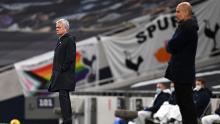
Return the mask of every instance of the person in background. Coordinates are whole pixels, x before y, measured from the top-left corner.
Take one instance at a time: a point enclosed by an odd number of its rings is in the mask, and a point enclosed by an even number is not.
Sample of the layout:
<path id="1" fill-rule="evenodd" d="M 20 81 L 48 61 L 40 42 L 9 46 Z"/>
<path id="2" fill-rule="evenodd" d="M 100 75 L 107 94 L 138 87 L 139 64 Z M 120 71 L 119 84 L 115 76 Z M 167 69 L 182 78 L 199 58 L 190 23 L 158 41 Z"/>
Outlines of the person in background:
<path id="1" fill-rule="evenodd" d="M 170 83 L 166 83 L 168 82 L 164 83 L 157 83 L 156 88 L 156 94 L 154 98 L 153 103 L 151 106 L 145 108 L 144 110 L 138 111 L 138 116 L 134 121 L 136 122 L 131 122 L 130 120 L 129 124 L 134 124 L 132 123 L 139 124 L 145 124 L 145 121 L 146 119 L 149 120 L 153 119 L 153 114 L 157 112 L 162 104 L 170 98 L 171 94 L 170 87 Z"/>
<path id="2" fill-rule="evenodd" d="M 175 89 L 174 89 L 170 98 L 168 102 L 164 102 L 164 103 L 160 108 L 154 115 L 154 118 L 159 120 L 159 122 L 164 123 L 175 122 L 179 123 L 182 121 L 182 117 L 180 112 L 179 107 L 180 106 L 176 105 L 175 94 Z M 209 103 L 210 99 L 212 95 L 211 91 L 207 88 L 206 88 L 205 84 L 205 80 L 201 79 L 197 79 L 195 83 L 195 87 L 193 91 L 193 100 L 195 104 L 196 108 L 197 117 L 200 118 L 204 112 Z M 171 84 L 171 88 L 172 88 L 174 84 L 172 82 Z"/>
<path id="3" fill-rule="evenodd" d="M 195 104 L 197 116 L 199 118 L 201 117 L 204 111 L 208 105 L 210 101 L 210 99 L 212 96 L 212 95 L 211 91 L 207 88 L 206 87 L 206 83 L 204 79 L 197 79 L 195 83 L 195 87 L 193 91 L 193 100 Z"/>
<path id="4" fill-rule="evenodd" d="M 172 93 L 168 101 L 164 102 L 162 106 L 160 108 L 153 116 L 153 118 L 157 120 L 159 122 L 164 124 L 167 123 L 180 123 L 182 121 L 182 117 L 179 109 L 179 107 L 176 103 L 175 94 L 174 82 L 170 83 L 170 88 Z"/>

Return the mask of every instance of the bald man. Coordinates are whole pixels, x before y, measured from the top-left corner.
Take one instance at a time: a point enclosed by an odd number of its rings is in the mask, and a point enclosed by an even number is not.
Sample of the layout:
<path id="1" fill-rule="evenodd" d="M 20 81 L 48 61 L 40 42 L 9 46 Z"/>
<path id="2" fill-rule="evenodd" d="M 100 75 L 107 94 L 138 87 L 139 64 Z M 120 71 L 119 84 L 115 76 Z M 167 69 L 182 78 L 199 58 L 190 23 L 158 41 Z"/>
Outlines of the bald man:
<path id="1" fill-rule="evenodd" d="M 183 124 L 197 124 L 197 120 L 195 108 L 192 97 L 192 87 L 195 82 L 195 59 L 197 47 L 198 37 L 198 25 L 195 17 L 193 16 L 192 7 L 189 2 L 181 2 L 176 8 L 176 18 L 179 23 L 178 27 L 172 37 L 169 41 L 167 47 L 167 51 L 171 54 L 171 58 L 168 64 L 167 71 L 166 69 L 165 77 L 174 82 L 174 84 L 176 95 L 176 101 L 180 108 Z"/>

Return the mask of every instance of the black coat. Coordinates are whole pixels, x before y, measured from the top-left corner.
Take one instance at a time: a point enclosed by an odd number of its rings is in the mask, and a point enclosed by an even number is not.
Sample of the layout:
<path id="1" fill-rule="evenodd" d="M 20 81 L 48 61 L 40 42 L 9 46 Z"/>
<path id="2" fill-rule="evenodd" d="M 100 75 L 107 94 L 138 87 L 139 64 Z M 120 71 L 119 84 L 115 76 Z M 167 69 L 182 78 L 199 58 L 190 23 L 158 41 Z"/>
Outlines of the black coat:
<path id="1" fill-rule="evenodd" d="M 197 22 L 195 18 L 180 22 L 180 23 L 178 27 L 172 37 L 168 43 L 167 47 L 167 51 L 171 54 L 171 58 L 168 64 L 167 71 L 166 69 L 165 77 L 174 82 L 175 83 L 194 83 L 195 81 L 195 59 L 197 47 L 198 37 L 197 29 L 198 31 L 198 26 Z"/>
<path id="2" fill-rule="evenodd" d="M 193 100 L 195 104 L 197 115 L 199 117 L 201 116 L 208 105 L 210 101 L 210 99 L 212 96 L 212 94 L 210 90 L 206 88 L 201 88 L 201 89 L 197 91 L 198 90 L 194 90 L 193 93 Z"/>
<path id="3" fill-rule="evenodd" d="M 70 91 L 74 91 L 75 89 L 75 63 L 76 49 L 75 38 L 69 34 L 65 34 L 65 35 L 59 38 L 55 49 L 53 63 L 52 76 L 50 80 L 51 83 L 50 84 L 48 91 L 52 92 L 56 92 L 62 89 Z"/>
<path id="4" fill-rule="evenodd" d="M 170 103 L 168 104 L 176 105 L 177 104 L 176 101 L 176 95 L 175 91 L 173 91 L 168 101 Z"/>
<path id="5" fill-rule="evenodd" d="M 153 114 L 158 111 L 162 104 L 166 101 L 168 101 L 171 95 L 172 94 L 166 93 L 162 91 L 162 92 L 159 93 L 153 103 L 153 106 L 145 108 L 144 111 L 151 111 Z"/>

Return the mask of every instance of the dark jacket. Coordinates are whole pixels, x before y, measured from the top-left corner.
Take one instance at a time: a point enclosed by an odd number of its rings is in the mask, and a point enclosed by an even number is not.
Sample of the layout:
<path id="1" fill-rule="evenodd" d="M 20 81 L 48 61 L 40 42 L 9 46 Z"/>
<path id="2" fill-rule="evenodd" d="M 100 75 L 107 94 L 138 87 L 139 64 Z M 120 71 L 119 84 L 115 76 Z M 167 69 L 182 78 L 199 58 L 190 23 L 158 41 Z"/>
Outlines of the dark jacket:
<path id="1" fill-rule="evenodd" d="M 53 63 L 52 76 L 50 80 L 51 83 L 50 84 L 48 91 L 52 92 L 56 92 L 62 89 L 70 91 L 74 91 L 75 89 L 75 61 L 76 51 L 75 38 L 69 34 L 65 34 L 65 35 L 59 38 L 55 49 Z"/>
<path id="2" fill-rule="evenodd" d="M 176 105 L 177 104 L 176 101 L 176 97 L 175 93 L 176 95 L 175 91 L 173 91 L 168 101 L 170 103 L 168 104 Z"/>
<path id="3" fill-rule="evenodd" d="M 192 18 L 180 23 L 178 27 L 172 37 L 168 43 L 167 47 L 167 51 L 171 54 L 171 58 L 168 64 L 167 71 L 166 69 L 165 77 L 172 81 L 176 83 L 194 83 L 195 79 L 195 59 L 197 47 L 198 37 L 197 29 L 198 31 L 198 26 L 197 22 L 195 18 Z"/>
<path id="4" fill-rule="evenodd" d="M 170 93 L 162 92 L 160 92 L 155 99 L 153 103 L 153 106 L 145 108 L 144 111 L 151 111 L 153 114 L 158 111 L 161 106 L 164 102 L 169 100 L 170 96 Z"/>
<path id="5" fill-rule="evenodd" d="M 210 101 L 210 99 L 212 96 L 212 94 L 210 90 L 206 88 L 202 88 L 199 90 L 194 90 L 193 93 L 193 100 L 195 104 L 197 115 L 199 117 L 201 116 L 208 105 Z"/>

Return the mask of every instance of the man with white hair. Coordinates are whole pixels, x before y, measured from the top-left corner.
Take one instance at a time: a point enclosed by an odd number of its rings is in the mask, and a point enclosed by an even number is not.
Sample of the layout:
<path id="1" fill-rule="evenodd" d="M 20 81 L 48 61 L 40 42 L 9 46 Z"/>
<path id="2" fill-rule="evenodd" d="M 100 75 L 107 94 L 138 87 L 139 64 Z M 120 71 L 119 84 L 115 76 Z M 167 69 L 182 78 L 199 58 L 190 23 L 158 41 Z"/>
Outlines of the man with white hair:
<path id="1" fill-rule="evenodd" d="M 52 74 L 50 82 L 51 82 L 48 91 L 53 92 L 59 92 L 59 98 L 62 116 L 63 118 L 63 123 L 61 124 L 72 124 L 72 116 L 71 103 L 69 93 L 69 91 L 74 91 L 75 89 L 75 76 L 74 78 L 75 72 L 75 63 L 76 49 L 75 38 L 69 34 L 69 22 L 65 19 L 61 19 L 56 22 L 56 32 L 59 37 L 57 43 L 54 54 L 53 65 Z"/>
<path id="2" fill-rule="evenodd" d="M 179 23 L 178 27 L 172 37 L 169 41 L 167 47 L 167 51 L 171 54 L 171 58 L 168 65 L 166 72 L 165 77 L 174 82 L 175 91 L 176 95 L 176 101 L 179 106 L 182 117 L 183 124 L 197 124 L 197 118 L 196 114 L 195 105 L 193 102 L 192 92 L 192 87 L 195 81 L 195 59 L 197 47 L 198 39 L 198 25 L 196 19 L 193 15 L 192 8 L 191 4 L 188 2 L 181 2 L 176 8 L 176 18 Z"/>

